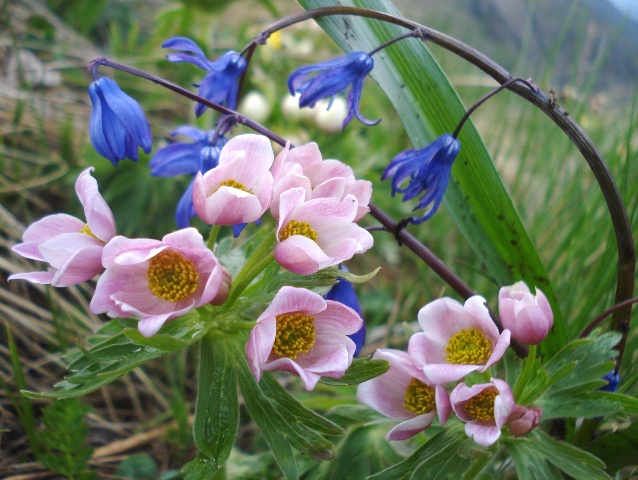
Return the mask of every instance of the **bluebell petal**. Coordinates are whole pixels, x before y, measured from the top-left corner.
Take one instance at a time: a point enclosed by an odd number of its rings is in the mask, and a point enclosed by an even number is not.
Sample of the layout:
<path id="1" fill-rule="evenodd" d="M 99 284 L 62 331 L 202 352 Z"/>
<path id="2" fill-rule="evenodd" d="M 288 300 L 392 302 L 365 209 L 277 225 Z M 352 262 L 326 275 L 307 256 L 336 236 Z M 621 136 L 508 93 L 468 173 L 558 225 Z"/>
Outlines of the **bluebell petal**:
<path id="1" fill-rule="evenodd" d="M 179 201 L 176 211 L 175 219 L 178 229 L 186 228 L 190 226 L 190 219 L 193 218 L 196 214 L 193 204 L 193 186 L 195 178 L 193 178 Z"/>
<path id="2" fill-rule="evenodd" d="M 158 150 L 151 159 L 149 166 L 151 170 L 151 175 L 161 177 L 168 177 L 186 174 L 195 174 L 201 170 L 201 166 L 200 157 L 202 148 L 199 144 L 173 143 Z"/>
<path id="3" fill-rule="evenodd" d="M 175 54 L 167 55 L 167 60 L 174 62 L 188 62 L 196 65 L 203 70 L 210 70 L 211 66 L 202 50 L 196 43 L 189 39 L 184 37 L 175 37 L 168 40 L 162 44 L 162 47 L 182 51 L 192 52 L 195 55 Z"/>
<path id="4" fill-rule="evenodd" d="M 102 120 L 103 115 L 102 106 L 102 102 L 97 91 L 95 84 L 91 84 L 89 88 L 89 94 L 91 99 L 92 105 L 91 115 L 89 125 L 89 133 L 92 144 L 96 151 L 102 156 L 106 158 L 115 165 L 118 165 L 119 159 L 112 152 L 104 135 L 104 132 Z"/>
<path id="5" fill-rule="evenodd" d="M 204 131 L 197 128 L 186 125 L 182 125 L 171 132 L 170 136 L 175 136 L 182 135 L 187 137 L 193 140 L 202 142 L 207 140 L 209 132 Z"/>
<path id="6" fill-rule="evenodd" d="M 602 377 L 604 381 L 605 379 L 608 383 L 602 387 L 597 390 L 603 391 L 612 392 L 612 393 L 617 392 L 620 380 L 620 374 L 612 370 L 612 371 Z"/>

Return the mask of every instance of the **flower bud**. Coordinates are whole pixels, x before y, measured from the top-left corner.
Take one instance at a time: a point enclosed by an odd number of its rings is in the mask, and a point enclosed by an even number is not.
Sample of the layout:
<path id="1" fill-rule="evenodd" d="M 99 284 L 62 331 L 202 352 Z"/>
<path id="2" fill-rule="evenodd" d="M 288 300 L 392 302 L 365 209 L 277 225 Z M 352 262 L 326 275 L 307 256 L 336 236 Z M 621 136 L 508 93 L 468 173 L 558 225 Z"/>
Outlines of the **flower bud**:
<path id="1" fill-rule="evenodd" d="M 553 325 L 553 315 L 551 307 L 543 292 L 536 288 L 536 295 L 532 295 L 528 287 L 524 282 L 520 281 L 509 287 L 502 287 L 499 292 L 499 312 L 503 326 L 510 331 L 513 338 L 527 345 L 535 345 L 544 340 Z"/>
<path id="2" fill-rule="evenodd" d="M 525 435 L 538 426 L 541 417 L 543 412 L 542 408 L 536 407 L 526 407 L 517 405 L 514 410 L 510 415 L 508 419 L 510 435 L 515 436 L 521 436 Z"/>
<path id="3" fill-rule="evenodd" d="M 211 306 L 212 305 L 218 306 L 223 304 L 228 298 L 230 289 L 232 285 L 232 276 L 230 272 L 226 267 L 222 266 L 222 280 L 217 294 L 210 302 Z"/>

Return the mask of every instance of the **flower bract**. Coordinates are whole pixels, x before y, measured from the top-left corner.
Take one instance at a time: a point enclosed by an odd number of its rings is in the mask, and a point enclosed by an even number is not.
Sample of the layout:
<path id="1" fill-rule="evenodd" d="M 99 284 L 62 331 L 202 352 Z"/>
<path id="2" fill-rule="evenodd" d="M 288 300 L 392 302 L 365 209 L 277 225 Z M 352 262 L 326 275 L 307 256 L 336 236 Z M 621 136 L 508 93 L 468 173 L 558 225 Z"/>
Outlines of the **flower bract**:
<path id="1" fill-rule="evenodd" d="M 92 313 L 105 313 L 111 317 L 120 318 L 135 316 L 139 317 L 138 330 L 146 337 L 154 335 L 166 321 L 183 315 L 193 308 L 207 304 L 217 296 L 223 281 L 223 270 L 213 253 L 207 248 L 201 235 L 195 228 L 187 228 L 165 235 L 161 241 L 152 239 L 130 239 L 120 236 L 111 240 L 103 251 L 103 264 L 106 269 L 98 281 L 90 306 Z"/>
<path id="2" fill-rule="evenodd" d="M 418 322 L 423 331 L 412 335 L 409 342 L 408 351 L 411 357 L 422 366 L 423 372 L 428 381 L 434 384 L 439 384 L 456 381 L 474 371 L 483 372 L 502 357 L 510 342 L 510 333 L 507 329 L 500 333 L 491 318 L 483 298 L 477 295 L 469 298 L 464 305 L 450 298 L 440 298 L 424 306 L 418 313 Z"/>
<path id="3" fill-rule="evenodd" d="M 372 358 L 386 360 L 390 363 L 390 367 L 384 374 L 360 384 L 357 390 L 357 400 L 390 418 L 403 420 L 388 432 L 385 440 L 404 440 L 410 438 L 429 427 L 438 414 L 439 422 L 443 425 L 447 422 L 451 409 L 449 397 L 444 387 L 430 384 L 424 377 L 419 368 L 406 352 L 390 349 L 378 349 Z"/>
<path id="4" fill-rule="evenodd" d="M 139 104 L 120 89 L 116 82 L 106 77 L 102 77 L 91 84 L 89 90 L 92 106 L 89 131 L 91 141 L 96 151 L 115 165 L 127 157 L 134 161 L 138 161 L 138 150 L 140 146 L 145 153 L 150 153 L 152 146 L 152 136 L 150 127 Z"/>
<path id="5" fill-rule="evenodd" d="M 421 223 L 432 217 L 439 208 L 448 185 L 452 166 L 458 154 L 460 147 L 460 142 L 449 134 L 445 134 L 423 149 L 405 151 L 395 156 L 383 173 L 382 181 L 392 177 L 392 197 L 398 192 L 402 194 L 404 202 L 420 196 L 417 206 L 413 210 L 427 209 L 425 213 L 419 217 L 411 217 L 411 223 Z"/>
<path id="6" fill-rule="evenodd" d="M 45 217 L 29 226 L 23 234 L 23 243 L 14 246 L 12 250 L 24 257 L 49 263 L 51 267 L 45 272 L 34 272 L 11 275 L 8 280 L 23 279 L 34 283 L 49 284 L 58 287 L 73 285 L 89 280 L 104 270 L 102 263 L 102 252 L 104 247 L 115 235 L 115 222 L 110 209 L 98 191 L 97 182 L 89 173 L 94 170 L 92 166 L 80 173 L 75 186 L 76 192 L 84 208 L 86 223 L 74 217 L 64 214 L 56 214 Z"/>
<path id="7" fill-rule="evenodd" d="M 359 51 L 351 53 L 339 58 L 320 63 L 299 68 L 291 74 L 288 80 L 288 86 L 290 93 L 294 96 L 297 92 L 301 93 L 299 101 L 300 107 L 314 107 L 317 102 L 322 99 L 330 99 L 340 92 L 352 85 L 347 99 L 348 109 L 348 114 L 343 121 L 343 129 L 355 117 L 367 125 L 376 125 L 379 121 L 371 121 L 364 118 L 359 111 L 359 103 L 365 78 L 372 70 L 374 66 L 374 61 L 371 56 L 364 52 Z"/>
<path id="8" fill-rule="evenodd" d="M 309 392 L 313 390 L 320 377 L 340 378 L 351 365 L 356 344 L 347 336 L 353 334 L 361 328 L 362 320 L 354 310 L 338 302 L 323 299 L 320 295 L 305 289 L 285 286 L 277 293 L 269 306 L 257 319 L 257 324 L 251 331 L 246 347 L 246 353 L 249 365 L 255 377 L 259 382 L 264 370 L 282 370 L 299 375 Z"/>
<path id="9" fill-rule="evenodd" d="M 172 62 L 186 62 L 191 63 L 208 72 L 199 84 L 199 95 L 204 98 L 214 103 L 226 106 L 231 109 L 236 109 L 239 90 L 238 82 L 247 65 L 246 60 L 237 52 L 229 51 L 213 62 L 208 60 L 199 46 L 190 39 L 183 37 L 174 37 L 163 43 L 161 47 L 190 53 L 167 54 L 167 59 Z M 196 116 L 201 116 L 208 107 L 199 102 L 195 108 Z"/>

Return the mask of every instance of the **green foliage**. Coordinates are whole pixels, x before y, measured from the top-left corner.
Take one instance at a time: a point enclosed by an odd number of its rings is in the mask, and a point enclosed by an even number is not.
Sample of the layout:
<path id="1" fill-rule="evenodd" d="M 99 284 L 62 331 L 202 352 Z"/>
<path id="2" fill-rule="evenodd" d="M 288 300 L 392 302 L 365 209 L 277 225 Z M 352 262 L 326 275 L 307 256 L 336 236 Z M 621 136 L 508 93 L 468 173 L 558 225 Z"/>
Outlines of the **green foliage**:
<path id="1" fill-rule="evenodd" d="M 586 448 L 589 452 L 602 460 L 605 464 L 607 473 L 614 474 L 621 469 L 632 466 L 638 469 L 638 457 L 635 452 L 638 452 L 638 425 L 635 420 L 628 428 L 623 429 L 604 435 L 590 443 Z"/>
<path id="2" fill-rule="evenodd" d="M 155 461 L 148 454 L 139 454 L 137 455 L 133 455 L 124 460 L 118 467 L 116 471 L 116 475 L 129 479 L 153 479 L 157 478 L 158 469 Z"/>
<path id="3" fill-rule="evenodd" d="M 86 471 L 88 462 L 93 453 L 93 447 L 84 444 L 90 430 L 84 420 L 84 416 L 93 410 L 76 399 L 64 399 L 56 400 L 50 405 L 44 408 L 42 414 L 42 422 L 45 428 L 38 436 L 43 446 L 43 450 L 38 458 L 43 465 L 53 471 L 72 479 L 86 479 L 97 478 L 97 474 Z"/>
<path id="4" fill-rule="evenodd" d="M 320 382 L 328 385 L 337 386 L 356 385 L 376 377 L 386 372 L 389 368 L 389 363 L 384 360 L 365 358 L 361 358 L 359 359 L 354 359 L 351 366 L 341 378 L 333 378 L 325 377 L 321 378 Z"/>

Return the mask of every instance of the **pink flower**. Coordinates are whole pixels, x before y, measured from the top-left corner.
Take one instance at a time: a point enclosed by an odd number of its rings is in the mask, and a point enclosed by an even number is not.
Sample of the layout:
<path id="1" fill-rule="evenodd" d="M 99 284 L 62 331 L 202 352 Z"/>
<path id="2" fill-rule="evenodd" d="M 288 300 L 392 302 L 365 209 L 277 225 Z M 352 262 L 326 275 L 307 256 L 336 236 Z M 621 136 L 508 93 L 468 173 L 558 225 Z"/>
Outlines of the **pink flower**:
<path id="1" fill-rule="evenodd" d="M 341 199 L 350 194 L 355 196 L 358 202 L 358 206 L 354 221 L 360 220 L 369 210 L 368 206 L 372 192 L 372 185 L 370 181 L 356 179 L 351 168 L 341 161 L 332 159 L 323 160 L 320 152 L 316 143 L 310 143 L 293 149 L 287 144 L 285 149 L 278 154 L 271 169 L 275 182 L 273 201 L 271 208 L 272 215 L 278 218 L 279 208 L 279 198 L 282 193 L 292 188 L 301 187 L 306 190 L 306 200 L 331 197 Z"/>
<path id="2" fill-rule="evenodd" d="M 254 222 L 270 207 L 273 193 L 273 178 L 269 170 L 274 160 L 274 155 L 270 142 L 265 136 L 250 134 L 233 137 L 220 151 L 219 165 L 204 174 L 198 172 L 193 185 L 193 205 L 199 217 L 205 222 L 212 225 L 230 225 Z"/>
<path id="3" fill-rule="evenodd" d="M 95 169 L 91 167 L 86 169 L 79 175 L 75 186 L 76 192 L 84 208 L 86 223 L 74 217 L 64 214 L 56 214 L 45 217 L 29 226 L 22 235 L 24 243 L 14 246 L 12 250 L 24 257 L 49 263 L 51 267 L 45 272 L 34 272 L 11 275 L 8 280 L 22 279 L 41 284 L 50 284 L 56 287 L 63 287 L 87 281 L 104 270 L 101 259 L 104 246 L 115 234 L 115 222 L 110 209 L 98 191 L 97 182 L 89 173 Z"/>
<path id="4" fill-rule="evenodd" d="M 489 446 L 496 442 L 501 434 L 501 428 L 505 425 L 516 406 L 511 389 L 507 383 L 501 380 L 492 378 L 490 383 L 478 384 L 468 387 L 465 383 L 461 383 L 455 387 L 450 396 L 453 411 L 460 420 L 466 422 L 465 429 L 466 435 L 482 446 Z"/>
<path id="5" fill-rule="evenodd" d="M 355 255 L 367 251 L 373 244 L 373 239 L 369 232 L 353 223 L 357 210 L 357 200 L 353 195 L 347 195 L 342 201 L 335 198 L 321 198 L 305 201 L 306 191 L 302 188 L 293 188 L 281 194 L 277 232 L 277 238 L 280 243 L 275 247 L 274 254 L 276 260 L 285 268 L 293 272 L 305 275 L 314 273 L 321 269 L 336 265 L 350 259 Z"/>
<path id="6" fill-rule="evenodd" d="M 205 245 L 202 237 L 195 228 L 187 228 L 165 235 L 161 241 L 152 239 L 130 239 L 120 236 L 116 237 L 104 248 L 103 259 L 106 270 L 98 281 L 90 307 L 93 314 L 105 313 L 111 317 L 123 318 L 133 316 L 140 318 L 138 329 L 146 338 L 155 335 L 166 321 L 183 315 L 193 308 L 207 304 L 216 297 L 221 287 L 223 275 L 222 268 L 213 254 Z"/>
<path id="7" fill-rule="evenodd" d="M 499 314 L 504 327 L 510 330 L 513 337 L 524 344 L 535 345 L 544 340 L 553 325 L 553 313 L 550 305 L 543 292 L 536 288 L 536 296 L 532 295 L 529 288 L 524 282 L 520 281 L 509 287 L 502 287 L 499 292 Z"/>
<path id="8" fill-rule="evenodd" d="M 424 306 L 418 313 L 419 324 L 424 331 L 414 334 L 409 341 L 408 352 L 415 361 L 422 366 L 426 378 L 432 385 L 456 381 L 473 371 L 483 372 L 502 357 L 510 341 L 510 331 L 504 330 L 500 335 L 490 316 L 483 297 L 473 295 L 462 305 L 451 298 L 440 298 Z"/>
<path id="9" fill-rule="evenodd" d="M 246 354 L 251 369 L 258 382 L 264 370 L 281 370 L 298 374 L 304 383 L 307 391 L 313 390 L 320 377 L 341 378 L 351 364 L 356 346 L 348 336 L 357 332 L 362 326 L 362 319 L 354 310 L 338 302 L 324 299 L 319 295 L 306 289 L 284 286 L 278 292 L 267 309 L 257 318 L 257 324 L 251 331 L 246 347 Z"/>
<path id="10" fill-rule="evenodd" d="M 533 429 L 537 427 L 543 412 L 542 408 L 536 407 L 527 407 L 516 405 L 513 411 L 508 418 L 509 431 L 512 436 L 522 436 L 528 433 Z"/>
<path id="11" fill-rule="evenodd" d="M 360 384 L 357 390 L 357 400 L 390 418 L 403 420 L 386 434 L 386 440 L 404 440 L 410 438 L 429 427 L 437 415 L 442 426 L 447 422 L 451 410 L 449 397 L 446 390 L 441 385 L 437 386 L 431 385 L 425 378 L 419 366 L 404 351 L 389 349 L 378 349 L 372 358 L 387 360 L 390 364 L 390 369 L 380 376 Z"/>

